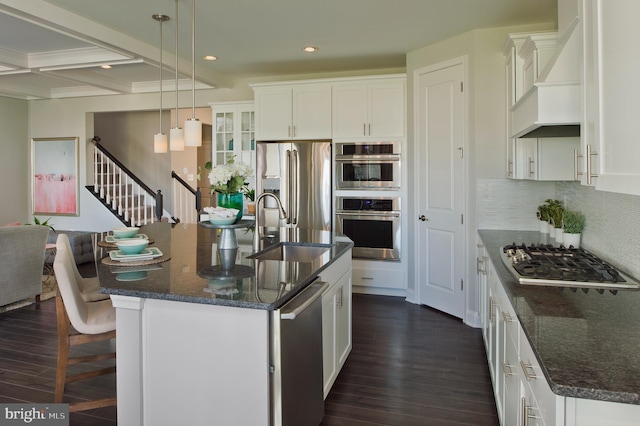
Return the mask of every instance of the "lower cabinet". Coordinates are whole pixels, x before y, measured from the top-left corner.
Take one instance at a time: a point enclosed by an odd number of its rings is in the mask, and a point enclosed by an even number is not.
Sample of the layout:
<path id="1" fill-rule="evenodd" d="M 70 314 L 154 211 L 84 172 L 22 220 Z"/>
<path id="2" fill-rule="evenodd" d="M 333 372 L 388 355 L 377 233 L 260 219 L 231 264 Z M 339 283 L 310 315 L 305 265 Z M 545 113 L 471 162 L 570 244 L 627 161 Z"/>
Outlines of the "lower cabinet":
<path id="1" fill-rule="evenodd" d="M 322 297 L 322 321 L 323 343 L 323 387 L 325 399 L 331 389 L 352 348 L 352 277 L 350 265 L 351 252 L 343 257 L 321 274 L 321 280 L 331 283 Z M 343 263 L 345 259 L 349 261 L 349 268 L 345 271 Z"/>
<path id="2" fill-rule="evenodd" d="M 481 300 L 480 306 L 483 335 L 500 424 L 506 426 L 624 426 L 637 425 L 640 418 L 640 405 L 618 403 L 560 396 L 552 391 L 542 371 L 540 364 L 521 324 L 483 245 L 478 243 L 477 260 L 477 275 Z"/>
<path id="3" fill-rule="evenodd" d="M 353 285 L 355 293 L 373 294 L 395 296 L 404 296 L 406 292 L 405 274 L 403 264 L 399 262 L 378 261 L 372 260 L 357 259 L 353 261 Z"/>

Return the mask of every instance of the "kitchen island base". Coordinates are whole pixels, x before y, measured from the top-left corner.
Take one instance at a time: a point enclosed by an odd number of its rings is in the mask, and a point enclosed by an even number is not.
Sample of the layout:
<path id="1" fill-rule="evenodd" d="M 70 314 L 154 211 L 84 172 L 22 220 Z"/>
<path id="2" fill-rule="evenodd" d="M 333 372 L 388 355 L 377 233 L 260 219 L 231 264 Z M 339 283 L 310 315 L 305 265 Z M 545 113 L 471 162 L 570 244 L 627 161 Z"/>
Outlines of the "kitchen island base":
<path id="1" fill-rule="evenodd" d="M 112 295 L 112 300 L 117 312 L 118 424 L 122 426 L 197 425 L 211 424 L 238 425 L 268 425 L 270 417 L 269 384 L 269 318 L 267 310 L 249 309 Z"/>

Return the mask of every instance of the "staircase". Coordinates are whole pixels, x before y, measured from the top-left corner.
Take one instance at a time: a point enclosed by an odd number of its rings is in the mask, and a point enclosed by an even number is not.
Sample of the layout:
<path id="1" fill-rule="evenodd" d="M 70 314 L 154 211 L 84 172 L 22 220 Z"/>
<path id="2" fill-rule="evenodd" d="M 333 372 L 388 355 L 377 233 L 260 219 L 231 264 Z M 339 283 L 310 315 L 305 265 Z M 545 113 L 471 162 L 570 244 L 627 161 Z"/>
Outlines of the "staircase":
<path id="1" fill-rule="evenodd" d="M 94 185 L 85 187 L 126 226 L 139 226 L 158 221 L 163 217 L 163 201 L 161 191 L 155 192 L 129 170 L 100 144 L 100 138 L 96 136 L 91 140 L 94 144 L 94 164 L 93 171 Z"/>

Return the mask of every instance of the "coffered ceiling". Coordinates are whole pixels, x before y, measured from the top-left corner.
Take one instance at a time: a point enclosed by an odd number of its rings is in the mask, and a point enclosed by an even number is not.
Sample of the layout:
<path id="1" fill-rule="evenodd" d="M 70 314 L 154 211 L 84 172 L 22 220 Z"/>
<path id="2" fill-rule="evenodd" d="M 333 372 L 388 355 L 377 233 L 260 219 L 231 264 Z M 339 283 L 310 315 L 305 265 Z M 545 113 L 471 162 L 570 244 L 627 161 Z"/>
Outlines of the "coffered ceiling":
<path id="1" fill-rule="evenodd" d="M 557 0 L 233 0 L 196 0 L 196 88 L 231 87 L 239 79 L 287 78 L 298 75 L 314 76 L 331 73 L 349 73 L 390 69 L 404 69 L 406 53 L 444 39 L 473 29 L 556 21 Z M 171 18 L 163 24 L 163 89 L 175 90 L 176 0 L 0 0 L 0 95 L 22 99 L 36 99 L 151 92 L 159 90 L 160 26 L 151 16 L 162 12 Z M 178 14 L 179 89 L 191 90 L 191 56 L 192 0 L 177 0 Z M 219 60 L 207 62 L 200 58 L 205 54 L 217 55 Z M 316 53 L 304 53 L 302 48 L 308 45 L 319 47 Z M 112 69 L 99 68 L 108 63 Z"/>

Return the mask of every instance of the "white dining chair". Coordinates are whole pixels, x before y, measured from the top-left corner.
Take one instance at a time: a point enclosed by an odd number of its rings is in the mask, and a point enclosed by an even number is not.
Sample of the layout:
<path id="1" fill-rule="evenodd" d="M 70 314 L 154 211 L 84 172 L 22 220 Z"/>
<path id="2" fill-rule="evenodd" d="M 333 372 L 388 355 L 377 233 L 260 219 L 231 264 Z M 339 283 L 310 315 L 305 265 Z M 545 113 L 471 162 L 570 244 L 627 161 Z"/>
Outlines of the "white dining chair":
<path id="1" fill-rule="evenodd" d="M 67 376 L 67 366 L 74 364 L 101 361 L 115 358 L 116 354 L 111 344 L 107 353 L 99 353 L 70 357 L 70 350 L 73 346 L 116 338 L 116 312 L 110 300 L 90 301 L 85 300 L 79 286 L 79 282 L 76 277 L 77 269 L 70 251 L 65 246 L 63 235 L 58 238 L 56 257 L 54 263 L 54 270 L 58 285 L 58 294 L 56 298 L 56 306 L 58 333 L 58 355 L 55 387 L 54 402 L 59 403 L 63 402 L 65 386 L 70 383 L 106 374 L 115 373 L 115 365 L 95 369 Z M 69 408 L 71 412 L 116 405 L 116 397 L 70 403 Z"/>
<path id="2" fill-rule="evenodd" d="M 82 277 L 78 270 L 74 260 L 73 259 L 73 253 L 67 234 L 59 234 L 57 239 L 56 250 L 57 254 L 64 252 L 67 257 L 71 258 L 71 266 L 73 270 L 73 273 L 82 297 L 85 301 L 90 302 L 109 299 L 109 295 L 100 293 L 99 290 L 99 282 L 97 277 Z"/>

